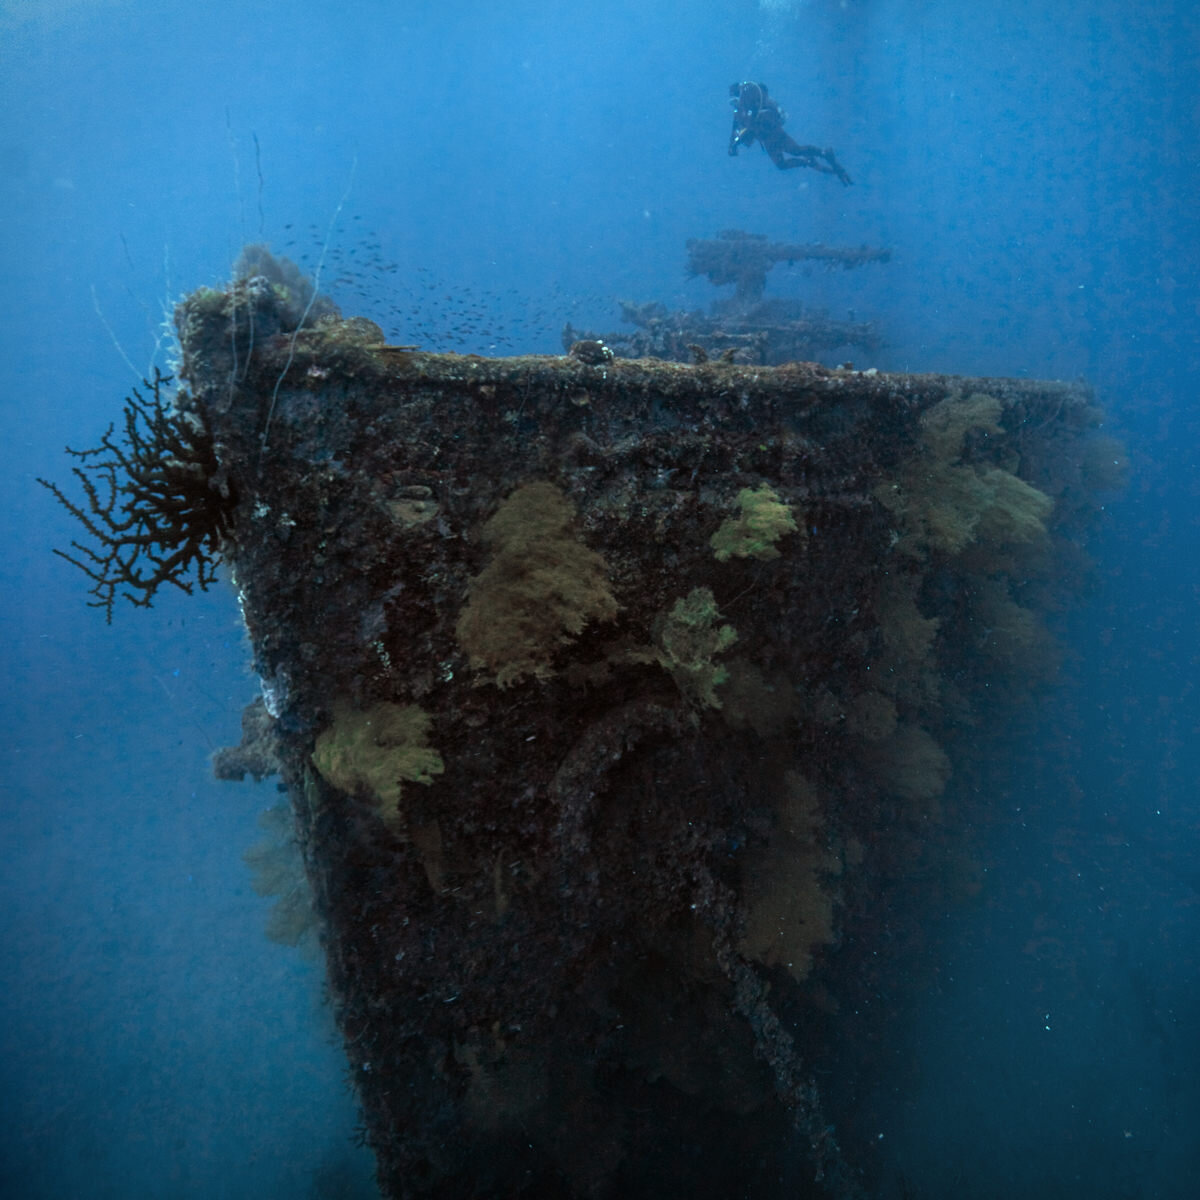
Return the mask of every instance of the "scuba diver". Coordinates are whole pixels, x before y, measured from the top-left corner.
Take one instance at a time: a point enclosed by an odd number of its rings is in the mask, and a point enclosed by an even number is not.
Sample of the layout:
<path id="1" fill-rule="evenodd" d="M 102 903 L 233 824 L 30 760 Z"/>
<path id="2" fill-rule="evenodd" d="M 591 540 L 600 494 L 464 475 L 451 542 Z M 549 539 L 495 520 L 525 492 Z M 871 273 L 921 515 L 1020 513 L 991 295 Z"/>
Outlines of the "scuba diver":
<path id="1" fill-rule="evenodd" d="M 783 129 L 787 117 L 775 100 L 769 97 L 767 87 L 758 82 L 744 81 L 730 85 L 730 103 L 735 109 L 728 153 L 735 157 L 740 145 L 751 146 L 757 139 L 779 170 L 806 167 L 834 175 L 846 186 L 852 183 L 850 176 L 838 162 L 832 149 L 800 145 Z"/>

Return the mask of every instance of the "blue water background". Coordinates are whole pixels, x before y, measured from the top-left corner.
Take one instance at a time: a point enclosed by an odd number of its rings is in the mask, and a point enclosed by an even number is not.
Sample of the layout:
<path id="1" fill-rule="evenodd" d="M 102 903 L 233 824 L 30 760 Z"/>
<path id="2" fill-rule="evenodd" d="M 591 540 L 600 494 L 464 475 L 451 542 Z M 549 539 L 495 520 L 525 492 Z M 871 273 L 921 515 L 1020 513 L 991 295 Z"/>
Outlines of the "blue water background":
<path id="1" fill-rule="evenodd" d="M 241 243 L 262 238 L 315 266 L 328 237 L 325 277 L 345 310 L 375 316 L 392 339 L 463 351 L 558 352 L 561 321 L 615 328 L 617 296 L 700 307 L 713 289 L 683 275 L 683 241 L 735 226 L 777 238 L 891 246 L 892 263 L 842 274 L 776 270 L 769 290 L 879 320 L 889 344 L 861 366 L 1091 380 L 1133 459 L 1130 487 L 1102 513 L 1096 592 L 1057 623 L 1069 649 L 1058 692 L 1021 718 L 993 800 L 1004 834 L 992 840 L 984 895 L 970 908 L 928 915 L 940 962 L 924 1008 L 891 1029 L 875 1085 L 854 1098 L 847 1120 L 873 1148 L 890 1196 L 1193 1198 L 1200 1165 L 1200 810 L 1197 794 L 1198 410 L 1200 19 L 1193 3 L 810 0 L 806 3 L 320 3 L 60 3 L 0 5 L 0 512 L 0 641 L 5 677 L 0 748 L 0 1196 L 35 1198 L 371 1196 L 369 1159 L 352 1144 L 356 1117 L 316 963 L 263 938 L 266 911 L 240 859 L 275 788 L 211 780 L 209 750 L 237 740 L 239 711 L 256 690 L 231 593 L 163 597 L 149 613 L 120 606 L 110 629 L 86 606 L 82 576 L 47 551 L 78 532 L 33 477 L 67 475 L 63 444 L 94 445 L 135 377 L 170 355 L 160 327 L 181 292 L 224 280 Z M 808 171 L 776 172 L 757 150 L 728 158 L 728 83 L 748 76 L 769 82 L 797 139 L 835 146 L 854 187 Z"/>

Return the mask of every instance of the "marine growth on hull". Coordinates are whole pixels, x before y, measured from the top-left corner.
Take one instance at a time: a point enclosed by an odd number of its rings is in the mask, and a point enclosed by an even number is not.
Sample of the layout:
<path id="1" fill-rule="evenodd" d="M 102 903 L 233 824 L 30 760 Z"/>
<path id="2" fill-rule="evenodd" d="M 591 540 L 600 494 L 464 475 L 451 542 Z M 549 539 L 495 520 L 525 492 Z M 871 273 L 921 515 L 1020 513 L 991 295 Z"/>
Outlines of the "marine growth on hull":
<path id="1" fill-rule="evenodd" d="M 869 1168 L 839 1131 L 825 1078 L 870 1072 L 862 1014 L 905 952 L 905 929 L 883 926 L 889 899 L 909 888 L 952 899 L 974 888 L 987 791 L 955 786 L 1015 703 L 1054 678 L 1055 649 L 1045 615 L 1081 586 L 1086 564 L 1078 546 L 1116 457 L 1080 384 L 893 374 L 790 363 L 619 357 L 599 338 L 577 338 L 566 355 L 488 359 L 386 345 L 380 329 L 302 293 L 261 253 L 227 290 L 194 292 L 176 312 L 183 353 L 175 411 L 212 448 L 208 483 L 223 499 L 219 552 L 241 604 L 265 698 L 248 713 L 246 745 L 222 757 L 223 774 L 281 770 L 328 963 L 329 977 L 382 1188 L 387 1196 L 854 1196 L 870 1194 Z"/>

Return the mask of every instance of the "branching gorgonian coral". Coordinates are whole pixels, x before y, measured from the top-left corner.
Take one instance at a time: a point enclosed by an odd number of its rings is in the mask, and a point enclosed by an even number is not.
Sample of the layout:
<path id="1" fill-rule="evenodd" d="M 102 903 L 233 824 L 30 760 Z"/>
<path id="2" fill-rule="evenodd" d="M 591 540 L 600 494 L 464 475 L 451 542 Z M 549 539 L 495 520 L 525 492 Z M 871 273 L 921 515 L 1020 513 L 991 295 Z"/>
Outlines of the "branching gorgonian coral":
<path id="1" fill-rule="evenodd" d="M 56 484 L 38 479 L 85 528 L 94 544 L 71 541 L 73 552 L 54 551 L 84 572 L 93 581 L 91 606 L 103 608 L 110 624 L 115 597 L 120 594 L 138 607 L 150 607 L 158 588 L 168 584 L 190 594 L 195 586 L 203 590 L 215 582 L 222 542 L 232 534 L 236 496 L 229 482 L 218 482 L 218 464 L 211 435 L 198 418 L 179 412 L 164 400 L 164 388 L 172 381 L 156 369 L 153 381 L 145 381 L 146 395 L 135 389 L 125 402 L 123 436 L 111 425 L 95 449 L 66 451 L 82 464 L 72 468 L 83 489 L 86 503 L 72 502 Z"/>

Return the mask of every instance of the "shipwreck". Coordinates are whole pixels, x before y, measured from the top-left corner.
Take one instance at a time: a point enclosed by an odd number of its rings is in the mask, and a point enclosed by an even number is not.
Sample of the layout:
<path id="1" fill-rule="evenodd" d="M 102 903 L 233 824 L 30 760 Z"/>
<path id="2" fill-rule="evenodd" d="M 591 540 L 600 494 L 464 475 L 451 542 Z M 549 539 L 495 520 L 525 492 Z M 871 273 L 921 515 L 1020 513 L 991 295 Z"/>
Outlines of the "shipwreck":
<path id="1" fill-rule="evenodd" d="M 871 1164 L 840 1126 L 839 1091 L 815 1080 L 870 1067 L 855 1047 L 882 974 L 903 969 L 903 935 L 880 936 L 879 899 L 918 877 L 924 889 L 969 892 L 985 794 L 953 785 L 975 742 L 1053 673 L 1054 647 L 1044 619 L 1085 577 L 1080 541 L 1114 472 L 1090 392 L 1080 383 L 894 374 L 816 364 L 622 358 L 600 337 L 578 337 L 565 355 L 490 359 L 387 344 L 377 325 L 349 318 L 261 252 L 227 288 L 195 291 L 176 310 L 181 353 L 175 394 L 127 420 L 137 444 L 80 462 L 84 500 L 61 498 L 100 541 L 68 555 L 92 577 L 96 601 L 148 603 L 158 584 L 209 585 L 218 558 L 241 606 L 263 692 L 249 712 L 247 746 L 225 753 L 223 772 L 280 770 L 320 927 L 332 998 L 386 1196 L 857 1197 L 872 1192 Z M 199 483 L 201 497 L 186 510 L 171 497 Z"/>

